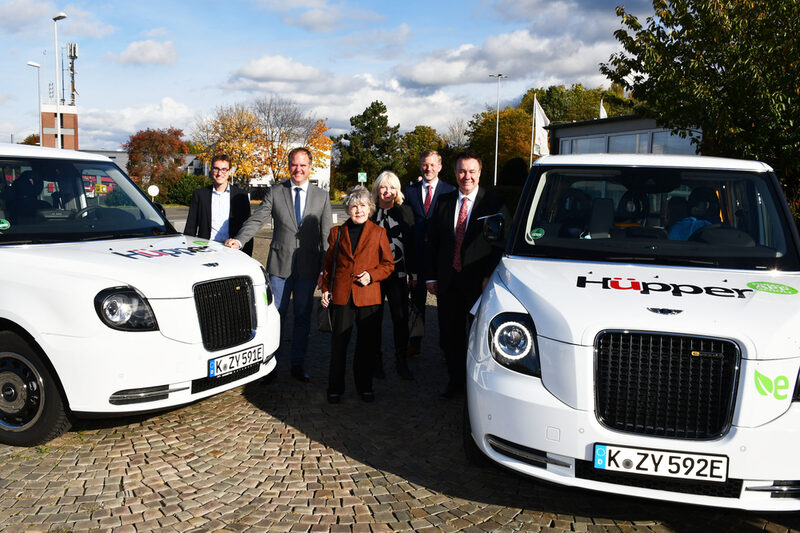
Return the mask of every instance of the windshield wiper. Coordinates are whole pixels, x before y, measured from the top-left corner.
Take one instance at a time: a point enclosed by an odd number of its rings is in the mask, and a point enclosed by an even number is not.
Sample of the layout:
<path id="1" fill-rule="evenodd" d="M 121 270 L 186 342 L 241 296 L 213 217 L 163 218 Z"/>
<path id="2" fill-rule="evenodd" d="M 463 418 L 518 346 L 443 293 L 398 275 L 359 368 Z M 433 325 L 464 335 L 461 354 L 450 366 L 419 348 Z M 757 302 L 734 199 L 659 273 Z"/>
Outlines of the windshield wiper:
<path id="1" fill-rule="evenodd" d="M 139 238 L 147 236 L 142 233 L 110 233 L 108 234 L 95 235 L 83 237 L 77 240 L 84 241 L 91 241 L 112 239 L 127 238 Z"/>

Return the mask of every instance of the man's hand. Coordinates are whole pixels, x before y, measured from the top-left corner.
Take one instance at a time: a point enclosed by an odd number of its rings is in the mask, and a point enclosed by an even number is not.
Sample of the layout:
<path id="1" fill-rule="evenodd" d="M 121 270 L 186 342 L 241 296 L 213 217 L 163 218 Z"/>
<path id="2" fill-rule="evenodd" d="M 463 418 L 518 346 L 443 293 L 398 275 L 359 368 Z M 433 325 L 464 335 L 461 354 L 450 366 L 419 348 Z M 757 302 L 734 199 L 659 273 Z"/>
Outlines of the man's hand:
<path id="1" fill-rule="evenodd" d="M 356 276 L 354 276 L 356 282 L 362 286 L 366 286 L 370 284 L 372 280 L 370 275 L 367 271 L 363 271 L 362 273 Z"/>
<path id="2" fill-rule="evenodd" d="M 438 291 L 438 283 L 434 281 L 432 282 L 427 282 L 426 285 L 428 292 L 432 294 L 433 295 L 437 295 Z"/>
<path id="3" fill-rule="evenodd" d="M 233 238 L 228 238 L 224 243 L 225 246 L 228 247 L 238 250 L 241 249 L 241 243 L 237 240 Z"/>
<path id="4" fill-rule="evenodd" d="M 326 291 L 322 293 L 321 300 L 320 302 L 323 307 L 326 308 L 329 306 L 331 293 L 328 291 Z"/>

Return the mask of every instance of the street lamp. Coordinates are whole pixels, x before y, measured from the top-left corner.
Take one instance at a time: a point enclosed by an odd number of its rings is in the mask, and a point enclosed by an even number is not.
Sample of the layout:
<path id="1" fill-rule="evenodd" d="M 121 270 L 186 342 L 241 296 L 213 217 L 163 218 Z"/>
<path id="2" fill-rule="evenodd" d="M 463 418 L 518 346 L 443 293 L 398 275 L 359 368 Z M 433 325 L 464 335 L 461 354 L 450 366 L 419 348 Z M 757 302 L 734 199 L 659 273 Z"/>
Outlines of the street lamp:
<path id="1" fill-rule="evenodd" d="M 59 58 L 59 53 L 57 33 L 57 22 L 68 17 L 64 12 L 60 12 L 55 16 L 53 17 L 54 25 L 54 36 L 55 58 L 55 95 L 56 117 L 56 148 L 62 148 L 61 129 L 61 119 L 59 103 L 59 95 L 60 91 L 59 82 L 60 67 Z"/>
<path id="2" fill-rule="evenodd" d="M 494 175 L 494 185 L 496 186 L 497 182 L 498 168 L 498 151 L 499 129 L 499 101 L 500 79 L 509 77 L 498 72 L 498 74 L 490 75 L 488 76 L 497 78 L 497 100 L 496 125 L 495 148 Z"/>
<path id="3" fill-rule="evenodd" d="M 32 61 L 28 61 L 26 65 L 33 67 L 37 69 L 37 83 L 38 105 L 39 131 L 39 146 L 43 146 L 42 116 L 41 105 L 41 90 L 40 75 L 41 65 L 37 63 Z"/>

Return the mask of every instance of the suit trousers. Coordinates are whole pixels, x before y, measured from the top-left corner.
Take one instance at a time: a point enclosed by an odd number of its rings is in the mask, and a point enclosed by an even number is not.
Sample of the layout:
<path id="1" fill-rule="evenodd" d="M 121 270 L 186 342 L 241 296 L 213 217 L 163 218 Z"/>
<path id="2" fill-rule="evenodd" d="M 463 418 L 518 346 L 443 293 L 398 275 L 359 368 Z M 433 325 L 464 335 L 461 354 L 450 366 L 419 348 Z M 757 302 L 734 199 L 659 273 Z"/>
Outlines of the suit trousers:
<path id="1" fill-rule="evenodd" d="M 406 277 L 399 277 L 393 274 L 381 282 L 382 298 L 385 298 L 388 304 L 393 326 L 393 335 L 395 354 L 398 360 L 405 359 L 409 340 L 408 322 L 409 318 L 408 301 L 408 286 Z M 378 314 L 378 328 L 377 353 L 382 354 L 382 337 L 383 303 Z"/>
<path id="2" fill-rule="evenodd" d="M 281 317 L 282 330 L 286 323 L 289 302 L 292 301 L 294 318 L 291 351 L 291 366 L 303 366 L 307 352 L 313 302 L 313 293 L 316 286 L 316 280 L 307 280 L 300 278 L 297 273 L 293 273 L 288 279 L 272 275 L 269 276 L 271 287 L 275 296 L 275 302 Z M 279 353 L 283 354 L 284 350 L 282 331 Z"/>
<path id="3" fill-rule="evenodd" d="M 417 283 L 413 289 L 411 289 L 411 300 L 416 306 L 420 310 L 423 323 L 424 325 L 425 317 L 425 312 L 427 296 L 427 289 L 424 277 L 425 276 L 419 275 Z M 409 344 L 415 348 L 420 349 L 423 337 L 419 336 L 420 337 L 410 337 Z"/>
<path id="4" fill-rule="evenodd" d="M 372 384 L 377 348 L 377 332 L 379 325 L 379 305 L 356 307 L 351 298 L 347 305 L 333 305 L 333 314 L 332 348 L 329 372 L 328 394 L 342 394 L 345 389 L 346 360 L 347 350 L 353 326 L 357 326 L 357 335 L 353 368 L 357 393 L 373 392 Z"/>
<path id="5" fill-rule="evenodd" d="M 437 297 L 438 317 L 440 332 L 440 346 L 446 358 L 450 385 L 460 390 L 464 388 L 466 383 L 466 359 L 468 335 L 472 321 L 472 317 L 469 312 L 480 294 L 480 285 L 482 281 L 455 271 L 451 268 L 450 277 L 451 281 L 445 291 L 440 291 Z"/>

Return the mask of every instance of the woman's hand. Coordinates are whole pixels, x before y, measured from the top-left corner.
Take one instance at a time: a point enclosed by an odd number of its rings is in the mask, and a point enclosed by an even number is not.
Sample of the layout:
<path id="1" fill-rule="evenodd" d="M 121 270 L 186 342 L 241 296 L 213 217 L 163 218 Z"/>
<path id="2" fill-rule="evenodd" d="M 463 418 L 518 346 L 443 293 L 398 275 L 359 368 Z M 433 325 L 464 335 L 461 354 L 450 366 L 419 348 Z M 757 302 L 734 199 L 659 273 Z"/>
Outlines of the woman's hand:
<path id="1" fill-rule="evenodd" d="M 356 276 L 355 277 L 355 281 L 362 286 L 366 286 L 370 284 L 372 280 L 370 275 L 367 271 L 363 271 L 362 273 Z"/>
<path id="2" fill-rule="evenodd" d="M 327 308 L 330 304 L 330 299 L 331 293 L 328 291 L 326 291 L 322 293 L 321 300 L 321 305 L 325 308 Z"/>

